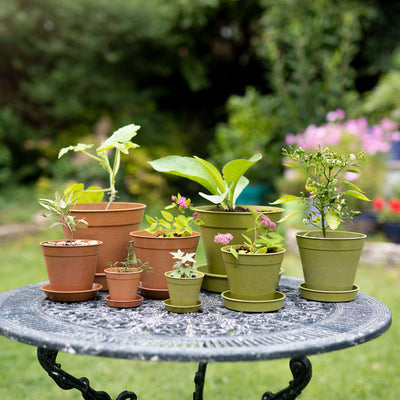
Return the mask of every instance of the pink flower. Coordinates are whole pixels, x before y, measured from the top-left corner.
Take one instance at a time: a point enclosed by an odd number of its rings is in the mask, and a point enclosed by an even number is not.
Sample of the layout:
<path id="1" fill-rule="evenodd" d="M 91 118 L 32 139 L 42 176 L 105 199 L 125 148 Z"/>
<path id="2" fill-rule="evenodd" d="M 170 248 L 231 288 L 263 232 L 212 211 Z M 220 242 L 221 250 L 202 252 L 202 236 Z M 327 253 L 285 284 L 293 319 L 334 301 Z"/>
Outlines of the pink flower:
<path id="1" fill-rule="evenodd" d="M 227 244 L 233 239 L 233 235 L 229 233 L 225 233 L 227 234 L 219 234 L 214 237 L 214 242 L 216 243 L 223 244 Z"/>
<path id="2" fill-rule="evenodd" d="M 263 225 L 267 228 L 272 230 L 276 230 L 277 227 L 275 223 L 270 220 L 266 215 L 262 214 L 259 215 L 260 223 Z"/>
<path id="3" fill-rule="evenodd" d="M 181 207 L 183 209 L 187 208 L 187 199 L 185 197 L 181 196 L 177 201 L 177 205 Z"/>
<path id="4" fill-rule="evenodd" d="M 378 198 L 373 199 L 372 204 L 373 208 L 377 211 L 380 211 L 384 209 L 386 201 L 381 197 L 376 197 Z"/>
<path id="5" fill-rule="evenodd" d="M 345 118 L 345 114 L 344 110 L 340 109 L 336 109 L 338 110 L 328 112 L 326 118 L 327 121 L 329 122 L 333 122 L 338 120 L 342 120 Z"/>
<path id="6" fill-rule="evenodd" d="M 384 130 L 389 131 L 394 131 L 398 129 L 399 125 L 398 123 L 387 118 L 383 118 L 381 121 L 381 125 Z"/>
<path id="7" fill-rule="evenodd" d="M 192 217 L 195 219 L 199 218 L 198 217 L 198 213 L 196 212 L 192 214 Z"/>
<path id="8" fill-rule="evenodd" d="M 390 211 L 395 214 L 400 213 L 400 199 L 393 198 L 389 200 L 389 203 Z"/>

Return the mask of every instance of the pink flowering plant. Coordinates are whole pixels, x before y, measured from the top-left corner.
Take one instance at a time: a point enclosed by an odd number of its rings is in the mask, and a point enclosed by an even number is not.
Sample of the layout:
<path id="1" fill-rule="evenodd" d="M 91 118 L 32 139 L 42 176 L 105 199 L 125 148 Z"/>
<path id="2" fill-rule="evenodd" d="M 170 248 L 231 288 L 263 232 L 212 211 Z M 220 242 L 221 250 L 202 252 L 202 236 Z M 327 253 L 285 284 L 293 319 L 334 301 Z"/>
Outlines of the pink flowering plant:
<path id="1" fill-rule="evenodd" d="M 254 237 L 252 240 L 249 236 L 242 234 L 244 241 L 241 245 L 229 246 L 229 250 L 234 257 L 237 258 L 239 254 L 264 254 L 277 252 L 282 248 L 283 238 L 280 234 L 276 232 L 277 228 L 277 225 L 269 219 L 269 217 L 262 213 L 257 211 L 257 209 L 252 207 L 250 210 L 254 218 L 254 226 L 247 231 L 254 231 Z M 214 242 L 220 244 L 228 245 L 233 238 L 232 234 L 228 233 L 224 234 L 219 234 L 214 237 Z"/>
<path id="2" fill-rule="evenodd" d="M 196 271 L 193 265 L 195 261 L 194 257 L 196 253 L 184 253 L 179 248 L 177 252 L 170 252 L 170 253 L 176 261 L 173 266 L 173 271 L 168 275 L 176 278 L 191 278 L 196 276 Z"/>
<path id="3" fill-rule="evenodd" d="M 305 170 L 308 176 L 305 185 L 306 192 L 300 192 L 300 196 L 285 195 L 271 204 L 280 204 L 295 200 L 307 207 L 306 217 L 303 221 L 305 224 L 314 226 L 322 230 L 323 237 L 327 237 L 326 232 L 328 228 L 336 230 L 343 221 L 347 219 L 350 220 L 354 217 L 360 214 L 360 211 L 351 210 L 348 206 L 346 200 L 347 196 L 366 201 L 369 201 L 362 190 L 353 183 L 343 178 L 347 172 L 359 174 L 361 166 L 359 162 L 365 160 L 365 152 L 352 153 L 348 154 L 340 154 L 332 151 L 327 147 L 323 149 L 319 145 L 318 149 L 312 152 L 307 152 L 301 147 L 295 148 L 283 149 L 282 153 L 285 158 L 295 162 L 293 163 L 288 162 L 284 165 L 294 168 L 301 168 Z M 298 213 L 296 212 L 284 218 L 282 221 Z"/>
<path id="4" fill-rule="evenodd" d="M 192 224 L 200 225 L 202 221 L 198 218 L 198 214 L 194 212 L 194 208 L 189 197 L 187 198 L 179 194 L 176 196 L 172 196 L 172 203 L 164 208 L 161 212 L 162 218 L 153 217 L 146 215 L 146 219 L 150 226 L 145 230 L 151 233 L 155 234 L 160 237 L 183 237 L 190 236 L 193 232 Z M 175 215 L 168 211 L 173 209 L 177 210 Z M 190 216 L 186 215 L 188 212 L 192 212 Z"/>

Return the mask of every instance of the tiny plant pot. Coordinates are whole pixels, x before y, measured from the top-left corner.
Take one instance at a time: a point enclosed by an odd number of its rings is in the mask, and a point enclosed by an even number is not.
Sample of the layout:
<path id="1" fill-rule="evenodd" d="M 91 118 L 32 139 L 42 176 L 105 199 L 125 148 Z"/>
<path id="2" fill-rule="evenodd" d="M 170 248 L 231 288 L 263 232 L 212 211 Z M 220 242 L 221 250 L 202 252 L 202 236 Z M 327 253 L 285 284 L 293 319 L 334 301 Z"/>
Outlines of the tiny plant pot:
<path id="1" fill-rule="evenodd" d="M 231 246 L 225 246 L 221 249 L 227 272 L 230 294 L 234 298 L 244 300 L 271 300 L 274 298 L 279 279 L 279 274 L 283 258 L 286 250 L 282 248 L 277 252 L 263 254 L 239 253 L 237 259 L 229 250 Z M 234 248 L 241 247 L 234 244 Z"/>
<path id="2" fill-rule="evenodd" d="M 164 274 L 167 282 L 171 305 L 178 306 L 193 306 L 197 303 L 203 279 L 204 275 L 202 272 L 196 271 L 195 273 L 195 277 L 187 278 L 179 278 L 170 276 L 172 271 L 168 271 Z"/>
<path id="3" fill-rule="evenodd" d="M 296 238 L 301 260 L 305 282 L 308 289 L 326 291 L 348 291 L 353 289 L 357 270 L 363 246 L 366 238 L 365 234 L 355 232 L 335 231 L 329 231 L 326 238 L 323 237 L 321 231 L 310 231 L 308 232 L 297 232 Z"/>
<path id="4" fill-rule="evenodd" d="M 92 289 L 94 281 L 98 256 L 102 242 L 97 240 L 75 240 L 76 245 L 67 244 L 66 240 L 53 240 L 49 241 L 40 242 L 45 260 L 49 281 L 53 285 L 59 290 L 70 291 L 83 291 Z"/>
<path id="5" fill-rule="evenodd" d="M 138 285 L 142 275 L 143 271 L 136 268 L 132 268 L 132 270 L 127 272 L 122 272 L 117 268 L 106 268 L 105 271 L 108 288 L 110 295 L 110 299 L 114 301 L 125 301 L 136 300 L 137 298 Z"/>

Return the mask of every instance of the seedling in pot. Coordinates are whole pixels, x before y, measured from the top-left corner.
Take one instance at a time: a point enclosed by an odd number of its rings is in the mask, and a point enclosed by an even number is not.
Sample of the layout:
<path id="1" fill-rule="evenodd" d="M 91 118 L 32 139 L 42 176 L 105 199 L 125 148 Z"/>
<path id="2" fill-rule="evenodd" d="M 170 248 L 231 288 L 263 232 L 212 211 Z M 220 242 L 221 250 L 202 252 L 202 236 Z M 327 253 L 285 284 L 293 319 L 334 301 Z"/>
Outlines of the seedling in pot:
<path id="1" fill-rule="evenodd" d="M 144 270 L 147 272 L 152 272 L 152 268 L 150 267 L 148 262 L 143 263 L 139 260 L 134 261 L 134 252 L 133 241 L 130 241 L 125 260 L 121 261 L 117 261 L 113 263 L 108 264 L 110 268 L 117 269 L 119 273 L 127 273 L 132 272 L 135 270 L 141 271 Z"/>
<path id="2" fill-rule="evenodd" d="M 61 197 L 57 191 L 55 194 L 55 200 L 45 199 L 39 199 L 38 203 L 46 210 L 41 213 L 43 217 L 47 218 L 51 221 L 54 221 L 50 228 L 50 229 L 57 226 L 61 226 L 65 228 L 68 232 L 68 237 L 67 243 L 72 245 L 74 242 L 73 236 L 74 232 L 77 228 L 87 228 L 88 224 L 84 218 L 75 221 L 75 217 L 70 215 L 71 208 L 74 204 L 73 200 L 72 202 L 73 193 L 65 194 Z"/>

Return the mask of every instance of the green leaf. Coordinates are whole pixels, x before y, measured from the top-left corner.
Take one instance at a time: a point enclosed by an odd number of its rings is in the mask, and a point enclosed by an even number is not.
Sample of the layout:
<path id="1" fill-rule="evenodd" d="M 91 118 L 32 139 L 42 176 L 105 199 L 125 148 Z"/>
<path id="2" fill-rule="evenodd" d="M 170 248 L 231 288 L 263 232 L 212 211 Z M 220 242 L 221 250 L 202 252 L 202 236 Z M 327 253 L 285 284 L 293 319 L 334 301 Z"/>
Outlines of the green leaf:
<path id="1" fill-rule="evenodd" d="M 273 205 L 282 204 L 291 201 L 295 200 L 299 200 L 300 198 L 296 196 L 292 195 L 286 195 L 269 204 Z"/>
<path id="2" fill-rule="evenodd" d="M 72 150 L 76 152 L 85 150 L 90 148 L 93 147 L 93 144 L 85 144 L 79 143 L 75 146 L 71 146 L 63 148 L 59 151 L 58 158 L 61 158 L 63 155 Z"/>
<path id="3" fill-rule="evenodd" d="M 156 219 L 146 214 L 146 216 L 145 216 L 148 223 L 152 224 L 157 222 Z"/>
<path id="4" fill-rule="evenodd" d="M 230 247 L 230 251 L 233 256 L 237 259 L 239 258 L 237 251 L 232 247 Z"/>
<path id="5" fill-rule="evenodd" d="M 344 194 L 361 200 L 368 201 L 372 201 L 364 195 L 364 194 L 354 190 L 347 190 L 349 191 L 345 191 Z"/>
<path id="6" fill-rule="evenodd" d="M 326 214 L 326 220 L 328 224 L 328 225 L 332 230 L 336 230 L 342 221 L 336 214 L 330 211 L 329 210 Z"/>
<path id="7" fill-rule="evenodd" d="M 303 213 L 300 211 L 296 211 L 298 212 L 294 212 L 282 218 L 277 222 L 280 223 L 281 223 L 293 217 L 293 216 Z"/>
<path id="8" fill-rule="evenodd" d="M 172 220 L 174 219 L 172 214 L 168 212 L 164 211 L 161 211 L 161 213 L 163 217 L 166 220 L 170 222 L 174 221 Z"/>
<path id="9" fill-rule="evenodd" d="M 344 179 L 343 184 L 349 188 L 358 192 L 363 193 L 363 191 L 356 185 L 351 182 L 347 181 L 346 182 Z"/>
<path id="10" fill-rule="evenodd" d="M 137 135 L 137 132 L 140 128 L 140 126 L 134 124 L 130 124 L 123 127 L 114 132 L 110 137 L 106 139 L 102 145 L 97 148 L 97 152 L 103 152 L 115 148 L 126 154 L 127 154 L 130 148 L 136 148 L 140 146 L 130 142 L 133 137 Z"/>
<path id="11" fill-rule="evenodd" d="M 299 164 L 291 163 L 283 163 L 284 166 L 291 168 L 295 168 L 299 169 L 300 167 L 300 165 Z"/>

